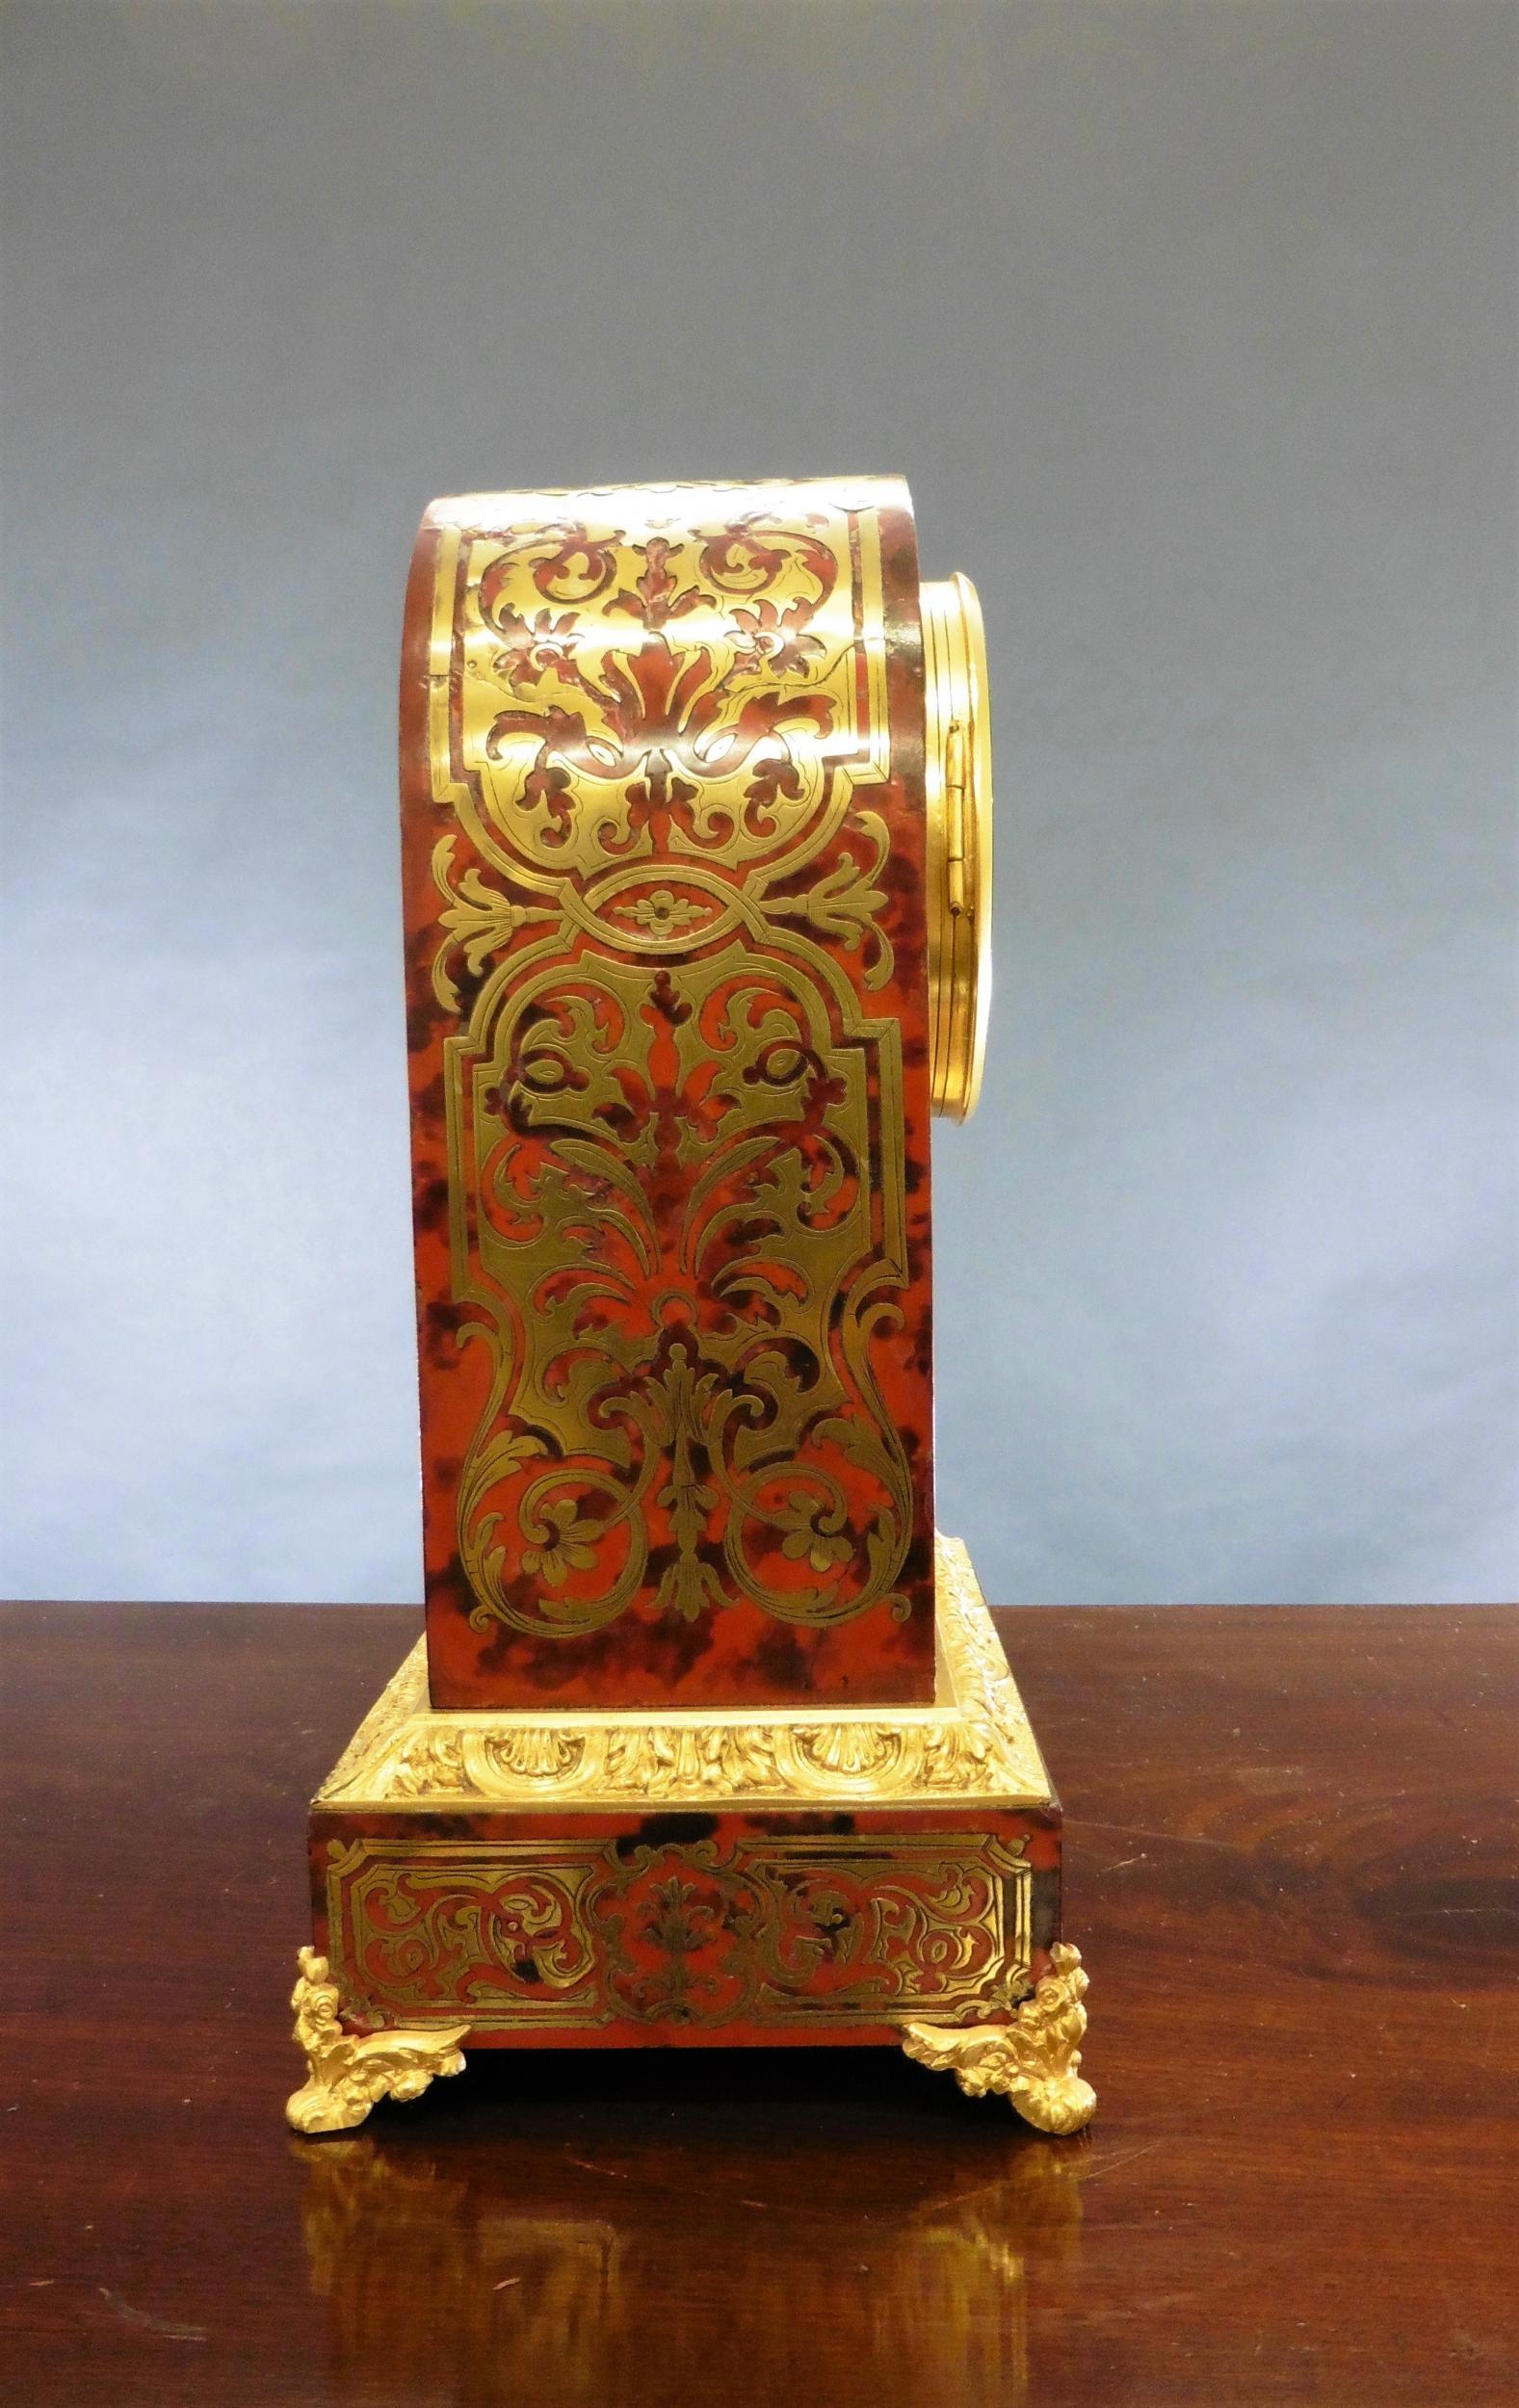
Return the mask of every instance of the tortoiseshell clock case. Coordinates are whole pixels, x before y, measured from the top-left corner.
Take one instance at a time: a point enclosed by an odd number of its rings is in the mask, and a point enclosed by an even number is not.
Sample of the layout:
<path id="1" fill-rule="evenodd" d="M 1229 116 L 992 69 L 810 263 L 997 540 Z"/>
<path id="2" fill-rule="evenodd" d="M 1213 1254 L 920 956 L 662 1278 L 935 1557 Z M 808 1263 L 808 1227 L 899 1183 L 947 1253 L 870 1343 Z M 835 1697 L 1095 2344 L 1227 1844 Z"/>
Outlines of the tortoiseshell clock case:
<path id="1" fill-rule="evenodd" d="M 1059 1933 L 1060 1811 L 965 1552 L 933 1528 L 930 1113 L 974 1107 L 989 996 L 990 755 L 981 614 L 967 581 L 921 585 L 909 494 L 897 480 L 862 479 L 459 497 L 426 514 L 407 589 L 402 681 L 402 782 L 427 1588 L 426 1633 L 312 1804 L 313 1936 L 293 2002 L 310 2076 L 289 2111 L 302 2132 L 347 2129 L 380 2096 L 412 2097 L 475 2046 L 895 2042 L 1055 2132 L 1085 2124 L 1093 2101 L 1078 2071 L 1086 1975 Z"/>

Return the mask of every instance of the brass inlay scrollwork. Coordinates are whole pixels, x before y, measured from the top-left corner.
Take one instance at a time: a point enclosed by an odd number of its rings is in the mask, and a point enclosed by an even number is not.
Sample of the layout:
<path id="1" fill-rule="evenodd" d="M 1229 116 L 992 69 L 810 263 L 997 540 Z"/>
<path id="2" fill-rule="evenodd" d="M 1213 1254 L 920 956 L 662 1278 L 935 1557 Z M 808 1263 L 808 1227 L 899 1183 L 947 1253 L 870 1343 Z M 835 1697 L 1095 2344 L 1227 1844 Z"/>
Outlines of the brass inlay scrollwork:
<path id="1" fill-rule="evenodd" d="M 593 2028 L 619 2021 L 672 2026 L 891 2023 L 909 2013 L 1009 2009 L 1028 1988 L 1030 1869 L 1018 1845 L 975 1832 L 801 1833 L 708 1840 L 539 1836 L 522 1839 L 359 1838 L 327 1846 L 327 1916 L 333 1952 L 368 2012 L 418 2025 L 465 2013 L 474 2031 Z"/>
<path id="2" fill-rule="evenodd" d="M 432 854 L 438 905 L 432 988 L 460 1027 L 443 1048 L 458 1340 L 487 1348 L 492 1383 L 459 1479 L 457 1539 L 477 1625 L 568 1638 L 604 1629 L 633 1602 L 687 1620 L 738 1600 L 814 1629 L 884 1604 L 904 1618 L 914 1498 L 907 1455 L 872 1367 L 905 1279 L 901 1020 L 862 1006 L 894 973 L 883 916 L 889 828 L 871 798 L 890 777 L 882 582 L 875 510 L 826 488 L 639 493 L 514 498 L 524 522 L 506 529 L 454 503 L 436 556 L 430 691 L 433 798 L 456 821 Z"/>

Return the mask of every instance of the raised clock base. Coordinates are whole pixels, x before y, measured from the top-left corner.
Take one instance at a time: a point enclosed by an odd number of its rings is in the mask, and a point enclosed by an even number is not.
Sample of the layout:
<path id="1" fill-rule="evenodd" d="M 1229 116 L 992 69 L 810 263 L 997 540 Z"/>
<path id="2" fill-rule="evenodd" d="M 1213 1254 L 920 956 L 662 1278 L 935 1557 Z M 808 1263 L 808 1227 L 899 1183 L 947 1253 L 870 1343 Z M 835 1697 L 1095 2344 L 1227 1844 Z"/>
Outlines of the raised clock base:
<path id="1" fill-rule="evenodd" d="M 1069 2133 L 1088 2121 L 1095 2099 L 1079 2072 L 1086 1980 L 1076 1950 L 1060 1942 L 1061 1811 L 963 1546 L 940 1538 L 937 1574 L 938 1686 L 932 1706 L 688 1714 L 440 1712 L 430 1707 L 422 1642 L 389 1684 L 310 1808 L 313 1934 L 293 2000 L 309 2079 L 289 2104 L 290 2122 L 308 2133 L 351 2129 L 383 2096 L 416 2097 L 434 2076 L 460 2071 L 463 2047 L 890 2044 L 952 2072 L 969 2093 L 1001 2092 L 1040 2130 Z"/>

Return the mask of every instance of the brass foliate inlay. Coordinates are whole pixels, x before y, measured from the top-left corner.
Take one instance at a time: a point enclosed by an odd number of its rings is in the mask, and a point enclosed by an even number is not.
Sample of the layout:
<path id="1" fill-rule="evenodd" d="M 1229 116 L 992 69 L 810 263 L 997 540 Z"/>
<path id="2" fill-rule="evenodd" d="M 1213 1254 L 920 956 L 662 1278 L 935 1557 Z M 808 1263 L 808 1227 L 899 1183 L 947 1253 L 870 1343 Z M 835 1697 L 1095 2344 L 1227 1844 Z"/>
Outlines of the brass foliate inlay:
<path id="1" fill-rule="evenodd" d="M 617 2024 L 663 2029 L 898 2024 L 908 2017 L 1010 2012 L 1029 1990 L 1031 1871 L 1021 1844 L 976 1832 L 742 1832 L 730 1840 L 610 1837 L 586 1827 L 522 1838 L 363 1837 L 327 1850 L 327 1920 L 336 1960 L 360 1971 L 367 2007 L 413 2035 L 468 2005 L 468 2033 L 593 2031 Z"/>
<path id="2" fill-rule="evenodd" d="M 454 1538 L 474 1628 L 559 1645 L 591 1639 L 630 1610 L 689 1625 L 739 1605 L 815 1633 L 877 1608 L 904 1622 L 922 1586 L 917 1505 L 893 1347 L 909 1283 L 902 1000 L 888 864 L 908 773 L 894 749 L 879 508 L 826 487 L 472 498 L 438 508 L 428 684 L 432 798 L 431 1008 L 447 1016 L 440 1060 L 452 1258 L 448 1337 L 489 1354 L 491 1378 L 458 1477 Z"/>

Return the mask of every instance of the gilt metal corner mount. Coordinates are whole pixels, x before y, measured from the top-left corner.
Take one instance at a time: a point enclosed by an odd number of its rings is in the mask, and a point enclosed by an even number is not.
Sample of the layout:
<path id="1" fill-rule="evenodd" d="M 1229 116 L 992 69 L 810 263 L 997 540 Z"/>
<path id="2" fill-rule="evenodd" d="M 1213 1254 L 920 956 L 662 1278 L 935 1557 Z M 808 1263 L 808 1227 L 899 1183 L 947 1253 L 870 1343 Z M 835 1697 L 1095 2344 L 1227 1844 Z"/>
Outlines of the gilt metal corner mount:
<path id="1" fill-rule="evenodd" d="M 387 2030 L 358 2037 L 343 2032 L 339 2020 L 340 1992 L 328 1976 L 327 1960 L 308 1946 L 299 1951 L 300 1974 L 290 2002 L 296 2013 L 295 2039 L 306 2057 L 307 2080 L 287 2101 L 286 2118 L 294 2129 L 309 2135 L 347 2131 L 362 2123 L 376 2102 L 387 2096 L 406 2101 L 420 2096 L 434 2078 L 460 2073 L 465 2061 L 459 2046 L 468 2025 L 429 2032 Z"/>
<path id="2" fill-rule="evenodd" d="M 1084 1999 L 1089 1983 L 1076 1946 L 1058 1942 L 1050 1953 L 1050 1969 L 1009 2023 L 949 2029 L 919 2022 L 904 2027 L 903 2045 L 906 2055 L 933 2069 L 952 2071 L 961 2090 L 974 2099 L 993 2092 L 1008 2098 L 1023 2119 L 1040 2131 L 1064 2137 L 1081 2130 L 1090 2121 L 1097 2101 L 1091 2085 L 1080 2076 L 1081 2047 L 1087 2022 Z"/>

